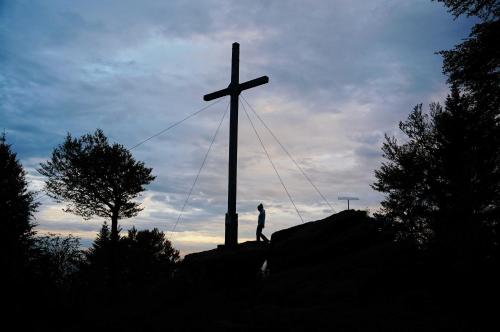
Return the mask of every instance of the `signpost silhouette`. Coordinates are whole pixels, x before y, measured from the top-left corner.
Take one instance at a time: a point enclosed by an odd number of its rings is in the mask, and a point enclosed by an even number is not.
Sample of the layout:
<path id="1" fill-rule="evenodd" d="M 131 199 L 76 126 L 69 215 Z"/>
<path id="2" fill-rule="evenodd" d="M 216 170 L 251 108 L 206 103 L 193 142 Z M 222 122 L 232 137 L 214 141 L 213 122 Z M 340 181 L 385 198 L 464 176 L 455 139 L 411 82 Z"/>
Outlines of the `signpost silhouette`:
<path id="1" fill-rule="evenodd" d="M 244 90 L 268 83 L 269 79 L 266 75 L 243 83 L 239 83 L 239 43 L 232 43 L 232 54 L 231 81 L 227 88 L 206 95 L 202 98 L 207 101 L 230 95 L 230 122 L 229 145 L 229 161 L 228 184 L 228 209 L 225 218 L 225 247 L 235 247 L 238 243 L 238 215 L 236 211 L 237 177 L 237 158 L 238 136 L 238 110 L 239 94 Z"/>

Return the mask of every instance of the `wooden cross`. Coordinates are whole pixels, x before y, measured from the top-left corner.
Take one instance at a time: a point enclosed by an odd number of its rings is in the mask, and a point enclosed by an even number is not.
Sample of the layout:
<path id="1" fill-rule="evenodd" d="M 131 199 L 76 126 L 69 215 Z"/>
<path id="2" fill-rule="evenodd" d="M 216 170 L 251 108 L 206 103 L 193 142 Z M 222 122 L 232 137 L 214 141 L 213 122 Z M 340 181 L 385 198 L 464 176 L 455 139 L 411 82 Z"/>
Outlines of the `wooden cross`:
<path id="1" fill-rule="evenodd" d="M 227 88 L 206 95 L 202 98 L 207 101 L 230 95 L 230 122 L 229 145 L 228 200 L 228 209 L 225 218 L 225 247 L 235 247 L 238 242 L 238 216 L 236 212 L 237 176 L 237 158 L 238 136 L 238 108 L 239 94 L 244 90 L 268 83 L 270 78 L 264 76 L 239 84 L 239 43 L 232 43 L 232 54 L 231 81 Z"/>

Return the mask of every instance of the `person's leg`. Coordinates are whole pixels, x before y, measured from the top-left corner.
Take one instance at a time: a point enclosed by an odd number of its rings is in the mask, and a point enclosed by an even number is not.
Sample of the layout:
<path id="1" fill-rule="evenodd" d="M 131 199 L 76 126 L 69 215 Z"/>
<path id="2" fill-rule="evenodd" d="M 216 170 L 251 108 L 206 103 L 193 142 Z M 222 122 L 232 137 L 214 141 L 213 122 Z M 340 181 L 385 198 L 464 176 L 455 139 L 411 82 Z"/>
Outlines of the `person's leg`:
<path id="1" fill-rule="evenodd" d="M 256 241 L 259 242 L 260 242 L 260 237 L 262 228 L 259 226 L 257 226 L 256 235 Z"/>
<path id="2" fill-rule="evenodd" d="M 269 243 L 270 242 L 268 238 L 263 234 L 261 233 L 260 235 L 264 241 L 264 242 Z"/>

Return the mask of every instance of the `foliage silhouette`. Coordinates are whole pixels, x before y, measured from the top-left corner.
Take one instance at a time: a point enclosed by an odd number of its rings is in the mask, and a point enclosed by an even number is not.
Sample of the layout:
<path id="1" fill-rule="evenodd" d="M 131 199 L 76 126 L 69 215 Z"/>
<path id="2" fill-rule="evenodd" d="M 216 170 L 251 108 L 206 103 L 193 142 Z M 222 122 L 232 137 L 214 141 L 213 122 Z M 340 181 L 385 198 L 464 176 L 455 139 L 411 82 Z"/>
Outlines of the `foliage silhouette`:
<path id="1" fill-rule="evenodd" d="M 0 223 L 2 237 L 0 243 L 0 265 L 1 269 L 0 278 L 4 287 L 1 298 L 6 305 L 4 312 L 6 318 L 15 317 L 18 312 L 25 312 L 26 305 L 30 302 L 32 289 L 31 282 L 31 273 L 33 269 L 30 263 L 34 252 L 34 226 L 33 215 L 36 211 L 39 204 L 34 199 L 34 193 L 28 190 L 28 184 L 26 178 L 26 173 L 17 158 L 16 154 L 6 142 L 5 134 L 1 134 L 0 139 Z"/>
<path id="2" fill-rule="evenodd" d="M 93 135 L 88 134 L 78 138 L 74 138 L 68 133 L 64 143 L 55 148 L 50 160 L 41 164 L 40 173 L 46 177 L 46 190 L 51 197 L 69 202 L 66 211 L 80 215 L 87 219 L 96 216 L 110 218 L 112 222 L 111 231 L 111 238 L 116 240 L 118 236 L 117 219 L 135 217 L 140 210 L 139 203 L 133 201 L 155 177 L 151 175 L 152 168 L 146 168 L 143 162 L 137 162 L 126 148 L 118 144 L 109 145 L 107 138 L 99 128 Z"/>
<path id="3" fill-rule="evenodd" d="M 151 175 L 152 169 L 145 167 L 144 163 L 136 161 L 128 150 L 120 144 L 110 145 L 102 130 L 98 129 L 94 134 L 88 134 L 78 138 L 73 138 L 69 133 L 64 142 L 53 150 L 51 160 L 40 164 L 39 173 L 46 176 L 45 189 L 50 196 L 60 201 L 66 201 L 68 205 L 65 211 L 74 213 L 87 219 L 97 216 L 111 219 L 111 241 L 114 248 L 111 253 L 111 266 L 116 263 L 115 251 L 119 241 L 118 226 L 118 219 L 136 216 L 141 209 L 139 203 L 133 201 L 155 177 Z"/>
<path id="4" fill-rule="evenodd" d="M 375 172 L 376 180 L 373 188 L 386 194 L 386 198 L 382 203 L 384 215 L 400 225 L 399 235 L 411 239 L 421 245 L 431 240 L 450 260 L 492 257 L 493 252 L 498 253 L 500 214 L 500 136 L 500 77 L 499 73 L 500 53 L 497 46 L 500 42 L 499 1 L 443 1 L 456 16 L 464 14 L 479 16 L 483 21 L 474 27 L 469 38 L 452 50 L 439 52 L 443 57 L 443 69 L 451 86 L 451 92 L 446 100 L 444 109 L 440 104 L 430 104 L 430 114 L 423 114 L 421 104 L 415 108 L 406 122 L 400 122 L 400 128 L 406 137 L 406 142 L 400 145 L 394 137 L 387 137 L 382 149 L 387 161 Z"/>
<path id="5" fill-rule="evenodd" d="M 431 234 L 428 220 L 434 203 L 429 202 L 431 189 L 428 176 L 432 166 L 430 159 L 434 154 L 432 142 L 432 128 L 427 115 L 422 112 L 422 104 L 416 106 L 406 122 L 400 122 L 399 128 L 407 137 L 407 142 L 400 145 L 395 137 L 386 137 L 386 142 L 382 145 L 383 157 L 388 160 L 382 163 L 380 169 L 375 171 L 376 182 L 371 186 L 376 190 L 387 194 L 385 200 L 381 202 L 383 215 L 400 224 L 400 231 L 398 237 L 411 240 L 420 245 L 426 242 Z"/>
<path id="6" fill-rule="evenodd" d="M 119 245 L 117 250 L 118 256 L 117 266 L 120 284 L 132 284 L 138 286 L 144 285 L 144 283 L 156 282 L 170 279 L 172 274 L 180 259 L 179 251 L 174 249 L 170 241 L 166 238 L 164 233 L 155 228 L 151 230 L 138 230 L 134 227 L 128 231 L 126 236 L 120 237 Z M 110 276 L 108 263 L 112 248 L 111 238 L 109 227 L 104 223 L 95 241 L 85 254 L 87 262 L 87 270 L 95 277 L 104 281 L 109 280 Z"/>
<path id="7" fill-rule="evenodd" d="M 34 193 L 28 190 L 28 184 L 26 180 L 26 173 L 17 159 L 16 153 L 12 152 L 11 146 L 7 144 L 5 135 L 0 136 L 0 172 L 1 176 L 0 191 L 0 221 L 3 235 L 0 244 L 1 265 L 5 275 L 10 282 L 18 280 L 26 271 L 28 260 L 34 241 L 34 229 L 33 215 L 39 205 L 34 200 Z"/>
<path id="8" fill-rule="evenodd" d="M 500 16 L 500 1 L 496 0 L 438 0 L 436 1 L 441 2 L 448 7 L 450 12 L 456 17 L 463 15 L 472 16 L 477 16 L 484 20 Z"/>
<path id="9" fill-rule="evenodd" d="M 32 260 L 36 276 L 44 279 L 58 288 L 68 282 L 78 272 L 83 259 L 83 254 L 80 248 L 80 240 L 72 235 L 64 236 L 49 233 L 49 235 L 36 237 L 34 253 Z"/>
<path id="10" fill-rule="evenodd" d="M 431 114 L 423 114 L 421 105 L 416 106 L 406 122 L 400 122 L 400 129 L 406 136 L 406 142 L 401 144 L 393 137 L 387 137 L 382 149 L 387 160 L 375 173 L 376 181 L 373 188 L 388 195 L 382 203 L 384 215 L 401 224 L 399 235 L 411 239 L 421 246 L 432 239 L 448 253 L 460 257 L 479 255 L 484 257 L 492 252 L 494 228 L 498 220 L 498 211 L 500 174 L 497 168 L 500 131 L 499 126 L 493 122 L 482 121 L 483 113 L 473 107 L 468 97 L 460 94 L 457 88 L 453 87 L 444 108 L 438 104 L 431 104 Z"/>
<path id="11" fill-rule="evenodd" d="M 96 238 L 89 249 L 86 250 L 85 255 L 87 265 L 91 267 L 92 271 L 100 277 L 104 283 L 109 282 L 110 275 L 109 268 L 110 268 L 109 263 L 111 255 L 111 233 L 108 224 L 104 222 Z"/>
<path id="12" fill-rule="evenodd" d="M 180 259 L 179 252 L 173 248 L 171 242 L 165 238 L 165 234 L 156 228 L 149 230 L 143 230 L 139 231 L 134 227 L 128 231 L 127 236 L 121 239 L 122 244 L 121 248 L 126 251 L 125 255 L 127 263 L 127 269 L 128 279 L 132 282 L 144 282 L 163 278 L 168 279 L 175 268 Z"/>
<path id="13" fill-rule="evenodd" d="M 443 73 L 447 75 L 449 84 L 457 87 L 467 95 L 472 106 L 489 116 L 492 121 L 498 121 L 497 117 L 500 111 L 500 51 L 498 46 L 500 42 L 500 0 L 470 0 L 466 1 L 448 0 L 440 0 L 446 4 L 455 16 L 466 14 L 468 16 L 476 16 L 480 17 L 480 22 L 474 26 L 468 38 L 460 44 L 456 45 L 454 49 L 439 52 L 443 57 Z"/>

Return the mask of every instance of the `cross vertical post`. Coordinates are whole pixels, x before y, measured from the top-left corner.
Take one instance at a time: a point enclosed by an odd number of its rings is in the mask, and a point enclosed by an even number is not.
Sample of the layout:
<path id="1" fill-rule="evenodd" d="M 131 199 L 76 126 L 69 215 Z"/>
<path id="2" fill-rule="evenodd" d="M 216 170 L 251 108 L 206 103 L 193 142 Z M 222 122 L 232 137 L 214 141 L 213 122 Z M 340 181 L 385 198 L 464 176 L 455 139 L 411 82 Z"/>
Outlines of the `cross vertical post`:
<path id="1" fill-rule="evenodd" d="M 233 43 L 232 48 L 232 58 L 230 91 L 230 122 L 229 145 L 228 187 L 228 207 L 225 219 L 225 246 L 233 246 L 237 244 L 238 224 L 238 215 L 236 211 L 237 179 L 237 159 L 238 137 L 238 110 L 239 92 L 237 88 L 239 84 L 239 43 Z"/>
<path id="2" fill-rule="evenodd" d="M 208 101 L 228 95 L 230 96 L 230 121 L 229 144 L 228 186 L 228 208 L 225 217 L 225 247 L 235 247 L 238 243 L 238 215 L 236 209 L 237 183 L 237 161 L 238 139 L 238 110 L 239 94 L 244 90 L 268 83 L 269 77 L 265 76 L 239 84 L 239 44 L 235 42 L 232 46 L 231 80 L 229 86 L 225 89 L 208 94 L 204 96 L 204 100 Z"/>

